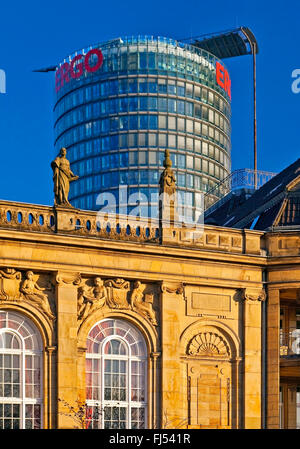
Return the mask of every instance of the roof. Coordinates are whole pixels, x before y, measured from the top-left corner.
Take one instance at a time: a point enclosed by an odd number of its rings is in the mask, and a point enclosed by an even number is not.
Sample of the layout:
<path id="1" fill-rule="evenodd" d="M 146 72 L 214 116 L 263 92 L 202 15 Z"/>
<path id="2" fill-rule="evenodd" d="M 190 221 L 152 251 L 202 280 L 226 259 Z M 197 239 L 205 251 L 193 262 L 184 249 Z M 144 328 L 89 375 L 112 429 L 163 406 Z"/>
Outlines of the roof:
<path id="1" fill-rule="evenodd" d="M 220 226 L 225 226 L 237 228 L 247 228 L 259 230 L 265 230 L 271 227 L 296 226 L 300 226 L 300 158 L 278 174 L 253 193 L 250 198 L 241 203 L 236 200 L 231 202 L 230 207 L 224 203 L 205 218 L 207 223 L 213 222 Z"/>
<path id="2" fill-rule="evenodd" d="M 216 207 L 213 212 L 209 213 L 209 208 L 208 211 L 208 215 L 206 212 L 205 215 L 206 219 L 205 220 L 206 224 L 217 224 L 224 221 L 225 218 L 230 216 L 232 212 L 242 205 L 247 199 L 246 193 L 246 189 L 242 189 L 236 192 L 232 191 L 216 203 L 213 205 Z M 220 203 L 220 206 L 217 204 Z"/>

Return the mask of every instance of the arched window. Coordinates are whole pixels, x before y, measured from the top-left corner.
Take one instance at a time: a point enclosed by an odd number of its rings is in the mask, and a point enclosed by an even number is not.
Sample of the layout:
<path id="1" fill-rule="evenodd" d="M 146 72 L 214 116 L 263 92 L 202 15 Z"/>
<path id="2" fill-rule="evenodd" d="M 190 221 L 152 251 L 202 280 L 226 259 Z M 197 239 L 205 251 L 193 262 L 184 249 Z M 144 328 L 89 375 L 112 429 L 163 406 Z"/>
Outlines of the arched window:
<path id="1" fill-rule="evenodd" d="M 125 321 L 108 319 L 97 323 L 91 330 L 87 339 L 86 374 L 86 393 L 87 403 L 89 407 L 87 413 L 87 428 L 136 428 L 145 428 L 147 416 L 147 393 L 146 389 L 147 371 L 147 351 L 144 339 L 139 331 Z"/>
<path id="2" fill-rule="evenodd" d="M 42 344 L 40 335 L 33 323 L 23 316 L 13 312 L 7 311 L 0 311 L 0 429 L 36 429 L 41 428 L 42 424 L 41 420 L 42 414 L 42 390 L 41 377 L 42 367 Z"/>

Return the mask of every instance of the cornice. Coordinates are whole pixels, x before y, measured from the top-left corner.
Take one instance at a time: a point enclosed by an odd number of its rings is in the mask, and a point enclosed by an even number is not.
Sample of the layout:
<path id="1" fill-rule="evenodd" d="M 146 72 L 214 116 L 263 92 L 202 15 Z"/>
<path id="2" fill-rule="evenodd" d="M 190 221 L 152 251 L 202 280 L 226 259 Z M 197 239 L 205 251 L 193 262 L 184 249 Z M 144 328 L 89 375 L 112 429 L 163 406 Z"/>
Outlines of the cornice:
<path id="1" fill-rule="evenodd" d="M 85 251 L 93 250 L 100 251 L 105 251 L 110 254 L 113 252 L 122 253 L 140 254 L 161 257 L 170 257 L 174 260 L 174 257 L 196 260 L 214 261 L 218 261 L 226 263 L 240 263 L 244 265 L 260 265 L 264 266 L 266 263 L 266 255 L 243 253 L 239 251 L 235 252 L 230 252 L 224 248 L 224 251 L 216 249 L 179 245 L 163 245 L 115 240 L 101 239 L 94 237 L 79 236 L 60 234 L 50 234 L 35 232 L 0 229 L 0 240 L 6 240 L 12 242 L 21 242 L 24 244 L 46 247 L 50 245 L 53 250 L 60 248 L 72 248 L 80 251 L 84 248 Z M 242 238 L 244 230 L 238 230 Z"/>

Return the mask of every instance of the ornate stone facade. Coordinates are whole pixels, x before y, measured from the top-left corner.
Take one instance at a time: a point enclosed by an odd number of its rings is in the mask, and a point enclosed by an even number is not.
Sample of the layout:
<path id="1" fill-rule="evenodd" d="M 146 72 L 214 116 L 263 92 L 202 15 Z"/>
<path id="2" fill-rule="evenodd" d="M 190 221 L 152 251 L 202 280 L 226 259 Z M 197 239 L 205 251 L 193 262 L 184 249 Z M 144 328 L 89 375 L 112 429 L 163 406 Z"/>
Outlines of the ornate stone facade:
<path id="1" fill-rule="evenodd" d="M 120 360 L 125 360 L 126 348 L 131 348 L 135 363 L 140 363 L 146 370 L 147 395 L 138 401 L 147 409 L 146 427 L 215 428 L 260 428 L 263 421 L 267 427 L 279 427 L 279 386 L 280 372 L 279 347 L 279 310 L 281 299 L 299 301 L 298 233 L 290 232 L 286 235 L 206 226 L 201 235 L 179 228 L 170 228 L 168 233 L 157 236 L 157 229 L 143 219 L 136 225 L 118 216 L 114 228 L 109 216 L 100 219 L 92 212 L 59 209 L 0 202 L 0 313 L 14 313 L 28 321 L 39 333 L 43 353 L 42 402 L 43 424 L 45 428 L 65 428 L 76 426 L 71 417 L 65 415 L 64 401 L 70 404 L 87 400 L 98 392 L 88 383 L 93 376 L 88 360 L 94 345 L 103 349 L 98 359 L 104 361 L 110 351 L 120 351 Z M 264 345 L 264 330 L 265 326 L 269 345 Z M 261 378 L 268 378 L 266 391 Z M 115 341 L 111 338 L 112 332 L 104 329 L 114 329 Z M 285 366 L 286 372 L 292 373 L 293 367 Z M 294 255 L 287 259 L 288 247 Z M 289 402 L 294 404 L 291 390 Z M 95 351 L 91 360 L 98 360 Z M 261 360 L 267 359 L 267 369 Z M 136 398 L 141 388 L 136 386 Z M 267 406 L 263 407 L 264 396 Z"/>

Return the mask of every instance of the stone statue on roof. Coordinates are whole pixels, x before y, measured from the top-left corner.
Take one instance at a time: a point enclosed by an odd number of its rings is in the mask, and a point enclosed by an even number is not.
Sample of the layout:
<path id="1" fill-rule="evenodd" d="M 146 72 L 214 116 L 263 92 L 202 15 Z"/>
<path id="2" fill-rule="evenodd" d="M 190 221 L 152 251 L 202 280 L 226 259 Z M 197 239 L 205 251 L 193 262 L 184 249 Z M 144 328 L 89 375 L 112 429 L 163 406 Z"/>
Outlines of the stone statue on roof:
<path id="1" fill-rule="evenodd" d="M 170 153 L 167 148 L 165 151 L 165 158 L 163 162 L 164 169 L 161 174 L 159 184 L 160 184 L 159 197 L 159 214 L 160 220 L 164 223 L 163 226 L 166 227 L 178 220 L 177 202 L 176 181 L 175 174 L 172 168 L 172 161 L 170 157 Z"/>
<path id="2" fill-rule="evenodd" d="M 63 206 L 72 207 L 68 200 L 69 189 L 70 187 L 70 182 L 77 180 L 79 177 L 72 172 L 70 167 L 70 163 L 66 157 L 67 148 L 61 148 L 59 156 L 51 163 L 51 165 L 53 172 L 54 191 L 55 199 L 55 206 Z"/>
<path id="3" fill-rule="evenodd" d="M 169 150 L 165 150 L 165 158 L 163 164 L 165 168 L 160 178 L 160 193 L 168 193 L 166 194 L 171 195 L 175 194 L 176 190 L 176 180 L 175 175 L 172 168 L 172 162 L 170 158 L 170 155 Z"/>

